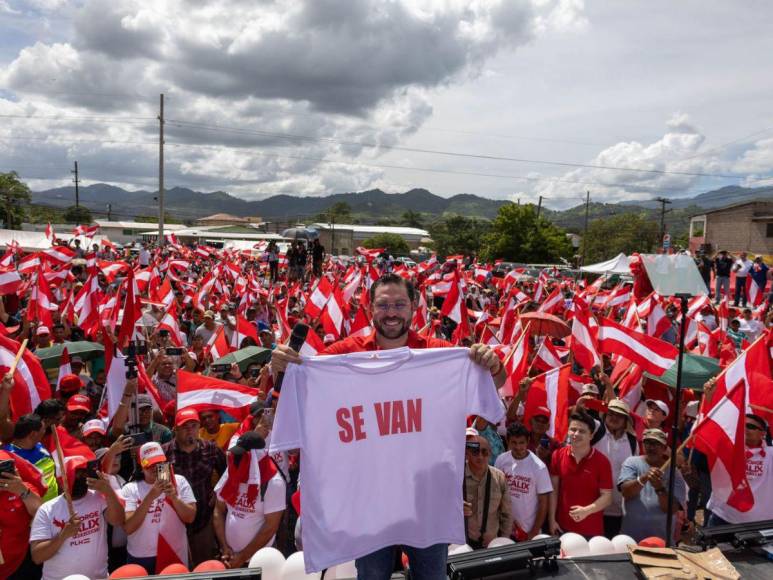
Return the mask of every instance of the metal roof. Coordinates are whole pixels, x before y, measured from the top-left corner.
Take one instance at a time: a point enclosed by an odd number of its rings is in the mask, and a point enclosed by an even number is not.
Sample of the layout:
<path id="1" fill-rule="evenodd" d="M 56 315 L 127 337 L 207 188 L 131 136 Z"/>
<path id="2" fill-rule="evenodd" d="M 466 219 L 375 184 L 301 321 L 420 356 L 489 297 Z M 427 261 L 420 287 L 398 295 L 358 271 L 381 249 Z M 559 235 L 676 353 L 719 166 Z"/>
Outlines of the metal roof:
<path id="1" fill-rule="evenodd" d="M 350 230 L 356 233 L 378 234 L 379 233 L 391 233 L 401 235 L 409 235 L 423 237 L 429 237 L 429 232 L 423 229 L 408 227 L 382 226 L 375 225 L 345 224 L 315 223 L 310 226 L 322 230 L 327 230 L 335 228 L 337 230 Z"/>
<path id="2" fill-rule="evenodd" d="M 125 229 L 158 230 L 158 224 L 156 223 L 125 221 L 111 221 L 98 219 L 93 221 L 102 228 L 120 228 Z M 181 224 L 168 224 L 164 223 L 164 230 L 179 230 L 184 229 L 188 226 Z"/>

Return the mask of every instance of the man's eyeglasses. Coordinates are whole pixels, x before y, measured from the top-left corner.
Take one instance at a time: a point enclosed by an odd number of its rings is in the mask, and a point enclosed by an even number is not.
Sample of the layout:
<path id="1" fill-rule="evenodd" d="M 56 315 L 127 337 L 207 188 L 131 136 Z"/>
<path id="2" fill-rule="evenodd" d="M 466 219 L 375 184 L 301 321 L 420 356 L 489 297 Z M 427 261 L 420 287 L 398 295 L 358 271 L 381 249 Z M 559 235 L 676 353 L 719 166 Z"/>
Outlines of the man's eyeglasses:
<path id="1" fill-rule="evenodd" d="M 393 304 L 385 302 L 380 302 L 373 305 L 377 310 L 382 313 L 387 313 L 393 309 L 397 312 L 403 312 L 410 308 L 410 304 L 407 302 L 397 302 Z"/>
<path id="2" fill-rule="evenodd" d="M 764 431 L 764 428 L 761 427 L 755 424 L 747 423 L 746 423 L 745 427 L 747 429 L 759 431 Z"/>
<path id="3" fill-rule="evenodd" d="M 485 448 L 481 448 L 480 443 L 475 442 L 471 442 L 466 444 L 466 450 L 475 456 L 482 455 L 486 457 L 491 455 L 491 451 Z"/>

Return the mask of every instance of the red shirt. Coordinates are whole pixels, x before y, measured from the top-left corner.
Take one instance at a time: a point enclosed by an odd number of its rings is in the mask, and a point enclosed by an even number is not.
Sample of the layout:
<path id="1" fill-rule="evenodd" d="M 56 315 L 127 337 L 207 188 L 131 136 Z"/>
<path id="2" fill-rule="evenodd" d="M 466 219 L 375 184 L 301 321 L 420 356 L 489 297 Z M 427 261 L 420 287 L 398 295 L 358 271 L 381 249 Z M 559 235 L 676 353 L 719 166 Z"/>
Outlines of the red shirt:
<path id="1" fill-rule="evenodd" d="M 376 340 L 376 333 L 374 332 L 367 336 L 354 336 L 348 337 L 329 346 L 319 354 L 330 355 L 346 354 L 348 353 L 381 350 Z M 432 337 L 425 337 L 412 330 L 409 330 L 406 346 L 414 349 L 437 348 L 452 347 L 451 343 L 445 340 Z"/>
<path id="2" fill-rule="evenodd" d="M 571 447 L 567 445 L 552 453 L 551 475 L 559 477 L 559 487 L 556 520 L 560 528 L 565 532 L 574 532 L 587 537 L 604 535 L 603 510 L 590 515 L 580 522 L 575 522 L 569 515 L 569 510 L 574 506 L 586 506 L 596 501 L 602 490 L 612 490 L 613 485 L 611 465 L 605 455 L 593 448 L 578 464 L 571 452 Z"/>
<path id="3" fill-rule="evenodd" d="M 6 491 L 0 491 L 0 513 L 2 513 L 2 532 L 0 536 L 0 546 L 5 562 L 0 565 L 0 578 L 6 578 L 20 566 L 26 555 L 29 542 L 31 518 L 21 497 Z M 19 475 L 30 490 L 41 496 L 45 494 L 46 486 L 42 481 L 41 473 L 31 464 L 17 455 L 0 450 L 0 460 L 12 459 Z"/>

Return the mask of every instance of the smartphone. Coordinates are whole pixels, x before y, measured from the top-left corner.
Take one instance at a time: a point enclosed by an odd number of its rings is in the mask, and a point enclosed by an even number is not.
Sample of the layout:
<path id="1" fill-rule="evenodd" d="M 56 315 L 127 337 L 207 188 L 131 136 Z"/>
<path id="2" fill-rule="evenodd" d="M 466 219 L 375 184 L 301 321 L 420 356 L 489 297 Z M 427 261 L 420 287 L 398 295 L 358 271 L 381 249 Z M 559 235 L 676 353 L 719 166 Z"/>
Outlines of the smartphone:
<path id="1" fill-rule="evenodd" d="M 87 477 L 94 479 L 98 478 L 98 472 L 100 464 L 100 460 L 96 459 L 95 460 L 91 460 L 87 462 L 86 469 L 86 473 Z"/>
<path id="2" fill-rule="evenodd" d="M 134 448 L 139 447 L 148 442 L 152 441 L 152 434 L 144 432 L 137 432 L 135 433 L 131 433 L 130 439 L 132 440 L 131 446 Z"/>
<path id="3" fill-rule="evenodd" d="M 11 459 L 9 459 L 0 461 L 0 474 L 5 473 L 15 473 L 15 462 Z"/>
<path id="4" fill-rule="evenodd" d="M 549 449 L 550 441 L 550 437 L 546 434 L 545 434 L 541 437 L 540 442 L 540 446 L 546 449 Z"/>
<path id="5" fill-rule="evenodd" d="M 183 348 L 179 347 L 168 347 L 165 349 L 166 355 L 171 356 L 179 356 L 183 354 Z"/>
<path id="6" fill-rule="evenodd" d="M 169 463 L 165 462 L 157 464 L 156 469 L 156 474 L 158 480 L 164 483 L 169 482 L 171 478 L 170 468 Z"/>
<path id="7" fill-rule="evenodd" d="M 227 363 L 223 363 L 225 364 L 214 364 L 210 366 L 210 370 L 215 373 L 225 373 L 230 371 L 231 365 Z"/>
<path id="8" fill-rule="evenodd" d="M 260 374 L 261 369 L 259 368 L 252 368 L 250 372 L 250 377 L 255 378 L 257 378 Z"/>
<path id="9" fill-rule="evenodd" d="M 273 427 L 274 417 L 274 408 L 266 408 L 263 412 L 263 416 L 264 424 L 268 427 Z"/>

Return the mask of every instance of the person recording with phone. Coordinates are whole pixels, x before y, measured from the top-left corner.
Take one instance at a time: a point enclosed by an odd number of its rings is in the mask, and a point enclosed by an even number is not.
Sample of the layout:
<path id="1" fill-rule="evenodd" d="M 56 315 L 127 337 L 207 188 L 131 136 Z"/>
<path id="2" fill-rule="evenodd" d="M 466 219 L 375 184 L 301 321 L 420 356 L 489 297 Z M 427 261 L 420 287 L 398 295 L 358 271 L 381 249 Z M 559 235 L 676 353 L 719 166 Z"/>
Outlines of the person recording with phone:
<path id="1" fill-rule="evenodd" d="M 159 536 L 162 529 L 175 529 L 174 538 L 168 538 L 178 543 L 179 553 L 187 561 L 188 543 L 184 525 L 193 523 L 197 512 L 197 501 L 187 479 L 174 471 L 160 445 L 154 442 L 149 442 L 141 446 L 138 453 L 142 479 L 128 483 L 122 489 L 122 495 L 126 503 L 126 509 L 124 529 L 128 537 L 127 548 L 127 563 L 135 563 L 141 565 L 150 573 L 156 572 Z"/>

